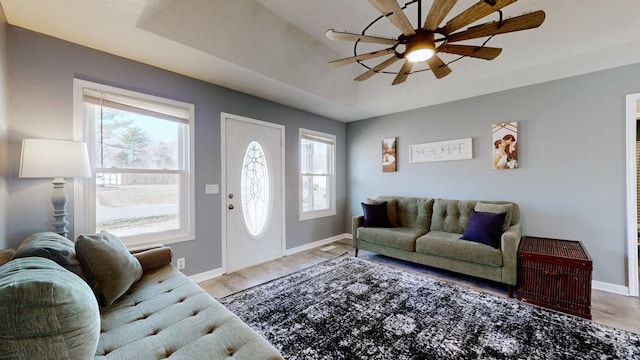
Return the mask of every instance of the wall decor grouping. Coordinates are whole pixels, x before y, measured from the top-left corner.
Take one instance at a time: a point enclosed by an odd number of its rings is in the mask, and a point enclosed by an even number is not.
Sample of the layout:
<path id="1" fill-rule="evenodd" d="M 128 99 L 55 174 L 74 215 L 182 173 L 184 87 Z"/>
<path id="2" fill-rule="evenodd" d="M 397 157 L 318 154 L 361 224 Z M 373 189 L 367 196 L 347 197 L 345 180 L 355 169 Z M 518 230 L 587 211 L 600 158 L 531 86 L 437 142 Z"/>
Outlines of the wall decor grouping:
<path id="1" fill-rule="evenodd" d="M 409 162 L 413 163 L 441 161 L 473 159 L 472 138 L 463 138 L 465 139 L 460 139 L 434 142 L 410 145 L 410 157 Z"/>
<path id="2" fill-rule="evenodd" d="M 393 172 L 397 171 L 396 150 L 396 137 L 388 138 L 383 139 L 382 144 L 382 172 Z"/>
<path id="3" fill-rule="evenodd" d="M 492 169 L 516 169 L 518 166 L 518 146 L 517 141 L 518 129 L 517 122 L 505 122 L 505 123 L 492 124 L 492 142 L 493 146 Z"/>

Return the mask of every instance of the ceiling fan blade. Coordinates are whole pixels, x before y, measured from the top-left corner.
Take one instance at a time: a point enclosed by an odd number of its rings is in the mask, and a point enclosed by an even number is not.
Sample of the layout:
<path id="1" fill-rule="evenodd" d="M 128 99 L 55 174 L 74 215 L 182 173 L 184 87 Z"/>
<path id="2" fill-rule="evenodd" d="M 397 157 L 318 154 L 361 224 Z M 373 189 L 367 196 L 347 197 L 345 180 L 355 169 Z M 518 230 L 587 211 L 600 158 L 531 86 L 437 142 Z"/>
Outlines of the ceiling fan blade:
<path id="1" fill-rule="evenodd" d="M 405 35 L 414 35 L 415 31 L 412 25 L 398 4 L 396 0 L 368 0 L 380 13 L 385 16 Z"/>
<path id="2" fill-rule="evenodd" d="M 469 8 L 447 22 L 444 28 L 444 33 L 449 34 L 463 27 L 483 18 L 488 15 L 509 5 L 517 1 L 518 0 L 494 0 L 495 5 L 490 5 L 487 1 L 481 0 L 479 2 Z"/>
<path id="3" fill-rule="evenodd" d="M 332 29 L 326 32 L 327 37 L 332 40 L 357 41 L 365 42 L 370 43 L 375 43 L 389 45 L 395 45 L 398 41 L 395 39 L 385 38 L 381 37 L 371 36 L 352 33 L 346 32 L 339 32 Z"/>
<path id="4" fill-rule="evenodd" d="M 436 55 L 435 55 L 426 61 L 437 79 L 443 78 L 444 77 L 451 73 L 452 70 Z"/>
<path id="5" fill-rule="evenodd" d="M 396 49 L 392 48 L 387 48 L 389 49 L 380 50 L 369 53 L 362 54 L 355 56 L 340 59 L 329 62 L 330 65 L 339 66 L 354 63 L 357 61 L 360 61 L 370 59 L 388 54 L 394 53 Z"/>
<path id="6" fill-rule="evenodd" d="M 380 71 L 391 65 L 397 61 L 401 59 L 400 58 L 394 55 L 388 59 L 372 68 L 367 71 L 354 79 L 356 81 L 362 81 L 366 80 L 375 74 L 375 73 Z"/>
<path id="7" fill-rule="evenodd" d="M 492 60 L 496 58 L 501 53 L 502 49 L 493 47 L 479 47 L 475 46 L 459 45 L 446 44 L 441 46 L 436 51 L 442 53 L 447 53 L 465 56 L 482 59 L 488 60 Z"/>
<path id="8" fill-rule="evenodd" d="M 407 78 L 412 69 L 414 63 L 407 60 L 405 60 L 405 62 L 394 79 L 392 83 L 392 85 L 396 85 L 404 82 Z"/>
<path id="9" fill-rule="evenodd" d="M 457 3 L 457 0 L 436 0 L 433 2 L 424 24 L 423 29 L 430 31 L 435 31 L 454 5 Z"/>
<path id="10" fill-rule="evenodd" d="M 493 35 L 506 33 L 524 30 L 539 27 L 543 22 L 545 18 L 545 13 L 541 10 L 535 12 L 511 18 L 503 21 L 501 25 L 498 21 L 472 27 L 464 31 L 455 34 L 447 35 L 447 42 L 454 42 L 478 38 Z"/>

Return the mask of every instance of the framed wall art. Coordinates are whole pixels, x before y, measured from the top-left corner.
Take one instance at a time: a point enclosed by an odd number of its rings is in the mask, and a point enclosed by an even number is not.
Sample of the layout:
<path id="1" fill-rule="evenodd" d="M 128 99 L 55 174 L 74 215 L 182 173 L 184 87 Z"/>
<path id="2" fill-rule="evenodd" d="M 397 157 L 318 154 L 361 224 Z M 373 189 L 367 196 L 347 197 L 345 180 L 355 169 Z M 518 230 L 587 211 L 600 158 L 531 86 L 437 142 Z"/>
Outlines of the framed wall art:
<path id="1" fill-rule="evenodd" d="M 382 172 L 393 172 L 397 171 L 396 150 L 396 137 L 388 138 L 383 139 L 382 144 Z"/>
<path id="2" fill-rule="evenodd" d="M 492 143 L 493 147 L 492 166 L 493 169 L 516 169 L 518 166 L 518 127 L 517 122 L 505 122 L 505 123 L 492 124 Z"/>
<path id="3" fill-rule="evenodd" d="M 472 159 L 473 157 L 472 144 L 472 138 L 467 138 L 461 139 L 443 141 L 419 144 L 410 145 L 410 163 L 457 160 Z"/>

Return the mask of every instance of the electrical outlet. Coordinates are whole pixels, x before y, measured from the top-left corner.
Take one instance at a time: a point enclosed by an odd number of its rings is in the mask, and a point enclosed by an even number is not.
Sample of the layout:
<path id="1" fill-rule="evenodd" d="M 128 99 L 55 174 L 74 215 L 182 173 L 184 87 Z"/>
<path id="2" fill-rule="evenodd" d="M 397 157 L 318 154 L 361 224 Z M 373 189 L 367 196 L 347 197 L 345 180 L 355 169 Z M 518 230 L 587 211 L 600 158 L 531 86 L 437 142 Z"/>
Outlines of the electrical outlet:
<path id="1" fill-rule="evenodd" d="M 177 269 L 180 270 L 184 270 L 186 266 L 186 262 L 185 258 L 177 258 Z"/>

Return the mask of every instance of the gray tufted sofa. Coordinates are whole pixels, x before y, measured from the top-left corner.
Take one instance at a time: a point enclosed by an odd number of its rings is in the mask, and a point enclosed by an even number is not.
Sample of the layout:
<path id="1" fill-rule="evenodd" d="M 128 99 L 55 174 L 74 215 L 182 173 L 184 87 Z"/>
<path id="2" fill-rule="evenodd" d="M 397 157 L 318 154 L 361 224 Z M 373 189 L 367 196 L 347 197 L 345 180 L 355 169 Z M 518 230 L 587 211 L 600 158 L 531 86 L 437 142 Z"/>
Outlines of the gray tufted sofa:
<path id="1" fill-rule="evenodd" d="M 512 291 L 517 279 L 517 252 L 521 236 L 521 226 L 519 222 L 519 209 L 517 204 L 504 201 L 487 201 L 381 196 L 374 200 L 369 200 L 370 203 L 387 203 L 387 215 L 389 223 L 386 227 L 365 227 L 363 215 L 354 216 L 352 222 L 352 238 L 357 257 L 358 248 L 400 259 L 503 283 L 508 286 L 509 297 L 513 295 Z M 495 208 L 507 212 L 499 239 L 499 244 L 495 247 L 476 242 L 460 239 L 468 226 L 471 210 L 496 212 Z"/>
<path id="2" fill-rule="evenodd" d="M 28 246 L 23 245 L 16 251 L 0 251 L 0 259 L 11 260 L 0 266 L 0 359 L 242 359 L 251 360 L 283 359 L 278 351 L 263 338 L 172 265 L 170 248 L 160 246 L 133 251 L 133 256 L 141 268 L 141 275 L 128 290 L 108 306 L 100 306 L 101 297 L 96 297 L 89 274 L 78 274 L 80 266 L 74 250 L 74 243 L 53 233 L 38 233 L 25 240 Z"/>

